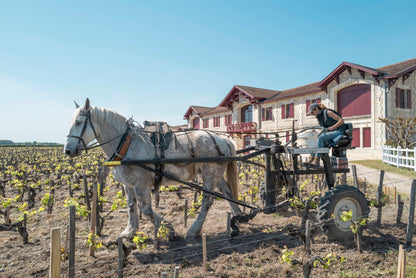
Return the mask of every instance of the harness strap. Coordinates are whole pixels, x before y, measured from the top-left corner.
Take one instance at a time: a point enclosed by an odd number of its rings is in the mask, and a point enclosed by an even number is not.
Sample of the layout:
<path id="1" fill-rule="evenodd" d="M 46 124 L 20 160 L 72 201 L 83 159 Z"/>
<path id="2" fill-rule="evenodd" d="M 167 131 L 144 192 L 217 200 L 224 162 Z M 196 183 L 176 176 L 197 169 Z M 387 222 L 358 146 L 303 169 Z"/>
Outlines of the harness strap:
<path id="1" fill-rule="evenodd" d="M 191 156 L 193 158 L 195 157 L 195 153 L 193 145 L 190 136 L 189 138 L 189 134 L 187 131 L 185 134 L 188 140 L 188 144 L 190 148 Z"/>
<path id="2" fill-rule="evenodd" d="M 218 154 L 221 156 L 225 156 L 225 155 L 221 150 L 218 145 L 214 137 L 210 132 L 206 131 L 207 134 L 209 134 L 212 140 L 213 141 Z"/>
<path id="3" fill-rule="evenodd" d="M 156 129 L 154 138 L 155 152 L 155 157 L 158 162 L 160 158 L 164 158 L 164 149 L 162 146 L 161 141 L 161 127 L 159 122 L 156 122 Z M 158 174 L 159 171 L 159 173 L 163 172 L 164 164 L 156 163 L 155 162 L 155 167 L 157 171 L 154 178 L 155 180 L 154 186 L 154 190 L 157 190 L 160 184 L 163 177 L 162 175 Z"/>
<path id="4" fill-rule="evenodd" d="M 109 160 L 110 161 L 121 161 L 125 156 L 129 148 L 131 141 L 131 136 L 129 133 L 129 129 L 130 131 L 129 127 L 124 134 L 115 152 Z"/>

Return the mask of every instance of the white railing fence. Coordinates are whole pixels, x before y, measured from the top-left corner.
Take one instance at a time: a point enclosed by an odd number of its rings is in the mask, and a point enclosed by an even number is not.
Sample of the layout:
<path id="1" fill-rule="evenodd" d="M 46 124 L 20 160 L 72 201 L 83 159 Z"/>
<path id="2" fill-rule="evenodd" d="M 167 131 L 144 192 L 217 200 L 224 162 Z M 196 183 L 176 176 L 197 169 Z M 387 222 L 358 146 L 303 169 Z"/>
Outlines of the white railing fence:
<path id="1" fill-rule="evenodd" d="M 398 147 L 395 147 L 383 146 L 383 162 L 392 165 L 396 166 L 399 168 L 403 167 L 413 169 L 416 173 L 416 165 L 415 161 L 416 147 L 412 149 L 406 149 Z"/>

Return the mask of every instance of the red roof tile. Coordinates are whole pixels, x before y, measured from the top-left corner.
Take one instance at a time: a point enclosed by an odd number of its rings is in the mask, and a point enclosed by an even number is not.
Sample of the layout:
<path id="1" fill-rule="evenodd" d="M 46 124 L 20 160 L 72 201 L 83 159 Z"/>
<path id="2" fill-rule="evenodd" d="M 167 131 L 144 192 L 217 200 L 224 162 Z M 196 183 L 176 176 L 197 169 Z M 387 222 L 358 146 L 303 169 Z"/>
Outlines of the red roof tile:
<path id="1" fill-rule="evenodd" d="M 281 92 L 281 93 L 274 97 L 264 101 L 265 103 L 280 100 L 287 98 L 301 96 L 303 95 L 317 92 L 322 91 L 322 89 L 318 87 L 319 82 L 315 82 L 309 84 L 294 88 L 282 91 Z"/>
<path id="2" fill-rule="evenodd" d="M 209 107 L 199 106 L 191 105 L 188 109 L 184 116 L 184 119 L 188 119 L 191 114 L 194 113 L 198 115 L 200 115 L 209 111 L 213 109 L 213 107 Z"/>
<path id="3" fill-rule="evenodd" d="M 415 58 L 397 63 L 379 68 L 377 69 L 388 74 L 389 75 L 400 75 L 408 70 L 416 67 L 416 58 Z"/>
<path id="4" fill-rule="evenodd" d="M 235 85 L 219 105 L 219 106 L 228 107 L 231 102 L 237 98 L 239 94 L 243 94 L 244 95 L 251 100 L 258 100 L 262 101 L 262 100 L 270 98 L 280 93 L 280 91 L 273 90 L 253 87 L 248 86 L 236 85 Z"/>

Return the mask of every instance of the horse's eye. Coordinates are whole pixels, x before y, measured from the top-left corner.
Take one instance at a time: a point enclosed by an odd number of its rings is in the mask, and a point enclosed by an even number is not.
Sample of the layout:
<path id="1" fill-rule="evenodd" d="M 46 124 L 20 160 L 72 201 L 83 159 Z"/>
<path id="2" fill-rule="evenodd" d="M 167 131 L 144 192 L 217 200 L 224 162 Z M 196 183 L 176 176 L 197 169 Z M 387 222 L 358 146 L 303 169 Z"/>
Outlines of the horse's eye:
<path id="1" fill-rule="evenodd" d="M 82 122 L 78 120 L 75 122 L 75 126 L 79 126 L 81 123 Z"/>

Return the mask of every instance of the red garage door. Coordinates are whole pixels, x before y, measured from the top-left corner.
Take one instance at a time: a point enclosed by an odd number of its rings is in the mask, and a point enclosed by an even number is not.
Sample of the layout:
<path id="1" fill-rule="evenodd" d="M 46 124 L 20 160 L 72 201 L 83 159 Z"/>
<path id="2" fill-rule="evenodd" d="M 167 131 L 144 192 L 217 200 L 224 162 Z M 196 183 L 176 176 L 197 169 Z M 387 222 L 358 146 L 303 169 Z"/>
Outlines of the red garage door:
<path id="1" fill-rule="evenodd" d="M 371 128 L 369 127 L 365 128 L 363 128 L 363 147 L 366 148 L 370 148 L 371 146 Z"/>
<path id="2" fill-rule="evenodd" d="M 358 85 L 354 85 L 343 89 L 338 92 L 338 112 L 344 117 L 363 115 L 371 115 L 371 85 L 365 84 L 360 84 Z"/>
<path id="3" fill-rule="evenodd" d="M 351 146 L 360 148 L 360 128 L 354 128 L 352 134 L 353 138 Z"/>

